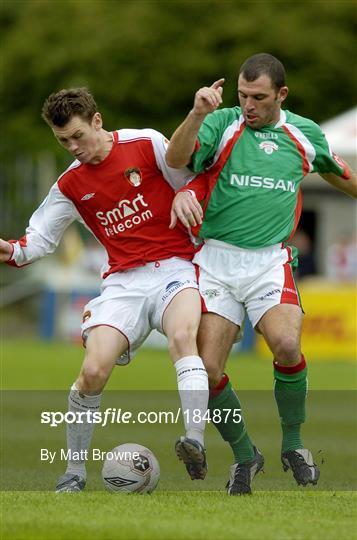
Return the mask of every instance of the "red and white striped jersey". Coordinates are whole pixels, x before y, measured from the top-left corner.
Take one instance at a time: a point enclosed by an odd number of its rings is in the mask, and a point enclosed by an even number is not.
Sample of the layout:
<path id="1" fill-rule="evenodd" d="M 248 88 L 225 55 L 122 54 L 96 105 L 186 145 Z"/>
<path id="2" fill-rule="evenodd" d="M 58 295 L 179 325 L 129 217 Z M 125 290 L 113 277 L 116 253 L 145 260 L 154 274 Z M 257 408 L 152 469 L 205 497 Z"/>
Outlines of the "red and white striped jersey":
<path id="1" fill-rule="evenodd" d="M 168 142 L 158 131 L 150 129 L 124 129 L 113 132 L 113 146 L 108 156 L 98 164 L 82 164 L 76 160 L 59 178 L 44 201 L 31 217 L 25 236 L 17 241 L 11 241 L 14 249 L 9 264 L 16 266 L 23 266 L 36 260 L 55 250 L 66 228 L 76 219 L 88 228 L 107 251 L 108 265 L 103 272 L 103 277 L 115 272 L 143 265 L 149 262 L 166 259 L 174 256 L 190 260 L 194 252 L 194 246 L 185 228 L 180 223 L 173 229 L 169 230 L 171 204 L 176 191 L 187 183 L 194 175 L 187 169 L 176 170 L 166 166 L 165 155 Z"/>

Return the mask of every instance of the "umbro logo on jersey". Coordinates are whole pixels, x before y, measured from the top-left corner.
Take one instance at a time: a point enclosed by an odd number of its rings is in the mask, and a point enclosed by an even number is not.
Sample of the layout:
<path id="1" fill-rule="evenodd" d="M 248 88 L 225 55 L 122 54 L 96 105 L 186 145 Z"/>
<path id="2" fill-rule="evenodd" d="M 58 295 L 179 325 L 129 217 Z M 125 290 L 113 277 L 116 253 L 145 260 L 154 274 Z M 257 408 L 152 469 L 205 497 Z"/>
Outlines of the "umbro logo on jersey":
<path id="1" fill-rule="evenodd" d="M 124 171 L 124 174 L 127 179 L 132 186 L 137 187 L 142 183 L 142 176 L 141 172 L 139 168 L 129 168 Z"/>
<path id="2" fill-rule="evenodd" d="M 269 155 L 278 150 L 279 148 L 279 146 L 275 143 L 271 141 L 262 141 L 259 145 L 259 147 L 260 149 L 265 151 L 265 153 Z"/>
<path id="3" fill-rule="evenodd" d="M 95 192 L 93 193 L 89 193 L 85 195 L 80 199 L 83 201 L 85 201 L 90 199 L 94 197 L 95 196 Z"/>

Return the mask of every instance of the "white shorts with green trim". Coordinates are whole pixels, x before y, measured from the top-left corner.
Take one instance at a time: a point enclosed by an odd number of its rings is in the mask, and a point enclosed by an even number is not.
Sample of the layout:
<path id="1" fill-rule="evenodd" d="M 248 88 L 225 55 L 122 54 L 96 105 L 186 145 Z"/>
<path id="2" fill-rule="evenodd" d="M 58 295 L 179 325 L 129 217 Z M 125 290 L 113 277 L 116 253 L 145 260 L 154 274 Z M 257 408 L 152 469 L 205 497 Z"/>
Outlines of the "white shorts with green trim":
<path id="1" fill-rule="evenodd" d="M 91 328 L 102 325 L 114 327 L 124 335 L 128 342 L 128 351 L 116 363 L 124 365 L 129 362 L 135 350 L 139 348 L 153 329 L 157 329 L 160 333 L 164 333 L 162 324 L 165 311 L 172 300 L 181 291 L 188 288 L 198 289 L 195 266 L 189 261 L 175 257 L 166 260 L 149 263 L 144 266 L 109 275 L 103 282 L 100 296 L 90 301 L 84 308 L 82 330 L 84 344 Z"/>
<path id="2" fill-rule="evenodd" d="M 298 290 L 294 280 L 291 265 L 292 259 L 291 248 L 279 244 L 259 249 L 243 249 L 224 242 L 208 239 L 192 261 L 199 266 L 199 288 L 203 303 L 203 313 L 208 312 L 216 313 L 229 320 L 240 327 L 244 320 L 246 311 L 254 328 L 263 315 L 271 308 L 279 304 L 294 304 L 301 307 Z"/>

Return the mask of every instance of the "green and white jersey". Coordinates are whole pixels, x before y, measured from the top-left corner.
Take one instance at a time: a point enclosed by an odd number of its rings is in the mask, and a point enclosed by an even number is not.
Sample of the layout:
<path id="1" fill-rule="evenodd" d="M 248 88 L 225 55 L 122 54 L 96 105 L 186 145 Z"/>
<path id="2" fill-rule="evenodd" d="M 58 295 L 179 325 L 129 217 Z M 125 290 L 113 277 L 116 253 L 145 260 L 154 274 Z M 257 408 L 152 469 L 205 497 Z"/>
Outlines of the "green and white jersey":
<path id="1" fill-rule="evenodd" d="M 258 130 L 252 129 L 246 125 L 239 107 L 217 110 L 207 116 L 199 131 L 197 144 L 189 167 L 195 172 L 202 172 L 186 187 L 195 191 L 198 200 L 204 200 L 204 220 L 199 232 L 199 237 L 219 240 L 244 248 L 259 248 L 287 241 L 293 234 L 299 221 L 301 210 L 301 198 L 300 183 L 308 172 L 332 172 L 339 176 L 349 178 L 349 170 L 342 160 L 332 153 L 320 127 L 312 121 L 287 111 L 281 111 L 280 120 L 276 125 L 270 125 Z"/>

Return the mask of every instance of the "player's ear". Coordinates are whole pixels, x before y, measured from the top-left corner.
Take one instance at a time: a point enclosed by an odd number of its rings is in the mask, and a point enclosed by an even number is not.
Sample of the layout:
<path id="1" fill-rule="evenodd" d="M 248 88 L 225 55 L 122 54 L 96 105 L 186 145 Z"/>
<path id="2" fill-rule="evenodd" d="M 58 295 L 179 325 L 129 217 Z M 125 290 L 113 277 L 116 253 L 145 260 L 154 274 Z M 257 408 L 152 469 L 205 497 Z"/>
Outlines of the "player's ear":
<path id="1" fill-rule="evenodd" d="M 95 129 L 99 131 L 102 128 L 103 124 L 102 118 L 100 113 L 98 112 L 96 112 L 93 117 L 92 120 L 92 125 Z"/>
<path id="2" fill-rule="evenodd" d="M 288 94 L 289 90 L 287 86 L 284 86 L 280 88 L 278 94 L 278 100 L 279 102 L 283 102 L 286 98 Z"/>

